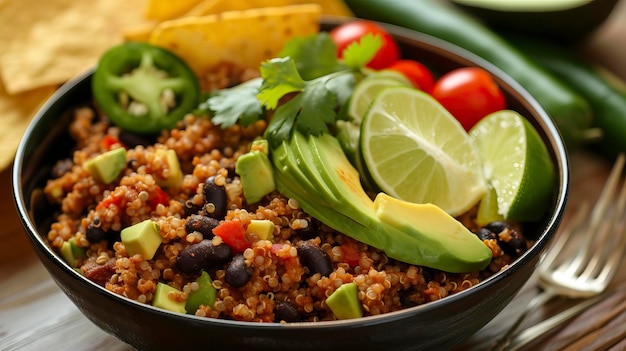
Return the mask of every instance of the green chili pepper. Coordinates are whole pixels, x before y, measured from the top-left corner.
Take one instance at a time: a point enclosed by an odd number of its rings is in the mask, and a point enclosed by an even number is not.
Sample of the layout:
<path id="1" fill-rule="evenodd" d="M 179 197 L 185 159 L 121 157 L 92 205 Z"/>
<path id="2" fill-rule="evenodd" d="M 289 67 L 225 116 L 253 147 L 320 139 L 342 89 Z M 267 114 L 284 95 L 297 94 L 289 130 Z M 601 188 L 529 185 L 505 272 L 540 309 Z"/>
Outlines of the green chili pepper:
<path id="1" fill-rule="evenodd" d="M 92 88 L 95 99 L 107 117 L 116 125 L 123 129 L 142 134 L 156 133 L 163 129 L 175 127 L 176 123 L 197 106 L 200 93 L 199 83 L 196 75 L 184 61 L 174 54 L 162 48 L 147 43 L 127 42 L 111 48 L 101 56 L 92 79 Z"/>

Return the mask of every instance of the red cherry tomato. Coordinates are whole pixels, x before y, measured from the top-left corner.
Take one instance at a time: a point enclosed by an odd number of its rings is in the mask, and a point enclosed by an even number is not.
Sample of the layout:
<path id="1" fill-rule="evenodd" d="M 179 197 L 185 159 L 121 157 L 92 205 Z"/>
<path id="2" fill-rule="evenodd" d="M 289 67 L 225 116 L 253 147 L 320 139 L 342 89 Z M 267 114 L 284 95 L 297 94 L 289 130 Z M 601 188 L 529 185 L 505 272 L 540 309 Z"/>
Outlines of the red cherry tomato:
<path id="1" fill-rule="evenodd" d="M 475 67 L 466 67 L 453 70 L 445 74 L 437 80 L 431 94 L 437 100 L 459 121 L 466 130 L 470 129 L 481 119 L 490 113 L 506 108 L 506 101 L 503 93 L 488 71 Z"/>
<path id="2" fill-rule="evenodd" d="M 329 32 L 330 35 L 337 47 L 338 51 L 338 57 L 342 59 L 344 49 L 354 42 L 360 40 L 360 38 L 369 33 L 380 36 L 382 42 L 382 46 L 374 57 L 367 65 L 367 67 L 377 70 L 385 68 L 399 59 L 400 55 L 399 49 L 397 44 L 393 37 L 383 28 L 374 22 L 363 20 L 356 20 L 337 26 Z"/>
<path id="3" fill-rule="evenodd" d="M 404 75 L 408 79 L 410 80 L 414 87 L 428 93 L 432 91 L 435 81 L 433 74 L 426 66 L 415 60 L 403 59 L 391 64 L 388 69 L 397 71 Z"/>

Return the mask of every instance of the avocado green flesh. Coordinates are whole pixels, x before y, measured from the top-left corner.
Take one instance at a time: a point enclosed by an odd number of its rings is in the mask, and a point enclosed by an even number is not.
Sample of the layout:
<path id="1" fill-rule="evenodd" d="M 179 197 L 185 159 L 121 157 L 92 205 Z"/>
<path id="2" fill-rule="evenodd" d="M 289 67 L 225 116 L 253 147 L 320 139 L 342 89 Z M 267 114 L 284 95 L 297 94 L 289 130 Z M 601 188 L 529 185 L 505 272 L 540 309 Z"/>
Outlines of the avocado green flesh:
<path id="1" fill-rule="evenodd" d="M 407 263 L 425 266 L 450 272 L 465 272 L 484 269 L 491 259 L 491 252 L 477 237 L 464 227 L 456 236 L 459 240 L 446 239 L 447 233 L 436 227 L 430 228 L 426 220 L 418 224 L 393 218 L 394 214 L 386 212 L 380 214 L 375 203 L 371 200 L 360 184 L 359 175 L 342 151 L 338 141 L 330 135 L 312 136 L 305 137 L 296 132 L 292 139 L 285 141 L 270 153 L 275 167 L 275 180 L 279 191 L 289 197 L 296 199 L 303 210 L 330 227 L 355 239 L 383 251 L 390 257 Z M 455 219 L 441 211 L 443 215 L 438 224 L 452 222 L 457 223 Z M 413 217 L 413 213 L 407 212 L 406 217 Z M 467 242 L 473 243 L 468 249 Z"/>
<path id="2" fill-rule="evenodd" d="M 152 304 L 153 306 L 174 312 L 182 313 L 186 313 L 185 306 L 185 301 L 180 302 L 172 300 L 168 296 L 171 291 L 175 293 L 180 291 L 162 282 L 158 282 L 155 291 Z"/>
<path id="3" fill-rule="evenodd" d="M 275 189 L 272 166 L 266 154 L 260 151 L 253 150 L 242 155 L 237 159 L 235 171 L 240 175 L 240 179 L 246 201 L 251 204 L 260 201 L 263 197 L 271 192 Z"/>
<path id="4" fill-rule="evenodd" d="M 347 283 L 342 285 L 327 298 L 326 303 L 333 313 L 339 319 L 345 319 L 360 318 L 363 314 L 360 302 L 358 298 L 358 288 L 356 284 L 352 283 Z"/>

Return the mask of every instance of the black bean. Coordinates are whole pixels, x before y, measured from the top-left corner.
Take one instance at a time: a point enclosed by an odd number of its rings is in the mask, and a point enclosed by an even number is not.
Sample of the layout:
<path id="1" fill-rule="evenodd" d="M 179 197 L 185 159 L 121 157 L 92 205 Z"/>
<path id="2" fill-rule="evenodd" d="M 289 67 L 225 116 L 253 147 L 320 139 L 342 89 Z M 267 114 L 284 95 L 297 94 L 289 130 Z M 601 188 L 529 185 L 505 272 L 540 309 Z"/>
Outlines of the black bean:
<path id="1" fill-rule="evenodd" d="M 300 320 L 300 316 L 298 310 L 292 303 L 285 301 L 278 301 L 274 310 L 275 316 L 275 322 L 296 322 Z"/>
<path id="2" fill-rule="evenodd" d="M 498 234 L 504 230 L 511 227 L 509 223 L 502 221 L 495 221 L 488 224 L 484 227 L 497 235 Z"/>
<path id="3" fill-rule="evenodd" d="M 202 215 L 192 215 L 188 217 L 185 227 L 187 233 L 190 234 L 194 232 L 198 232 L 202 234 L 205 239 L 211 239 L 214 235 L 212 231 L 219 224 L 219 220 L 209 217 Z"/>
<path id="4" fill-rule="evenodd" d="M 214 218 L 218 219 L 222 219 L 225 217 L 227 210 L 227 196 L 226 191 L 224 186 L 219 186 L 215 184 L 215 177 L 209 177 L 204 184 L 205 208 L 208 216 Z"/>
<path id="5" fill-rule="evenodd" d="M 92 243 L 96 243 L 106 239 L 107 235 L 107 232 L 103 230 L 99 224 L 99 220 L 96 218 L 93 223 L 92 223 L 87 227 L 86 232 L 85 234 L 88 241 Z"/>
<path id="6" fill-rule="evenodd" d="M 58 178 L 70 171 L 73 166 L 74 163 L 73 163 L 72 159 L 67 158 L 65 159 L 59 160 L 53 167 L 51 171 L 51 177 L 54 178 Z"/>
<path id="7" fill-rule="evenodd" d="M 508 229 L 511 239 L 508 241 L 499 241 L 499 245 L 503 251 L 510 255 L 515 256 L 519 255 L 527 249 L 527 242 L 525 237 L 515 228 L 512 227 Z"/>
<path id="8" fill-rule="evenodd" d="M 333 270 L 330 258 L 319 246 L 310 241 L 301 241 L 296 246 L 299 258 L 302 265 L 308 268 L 310 274 L 320 273 L 323 276 L 329 276 Z"/>
<path id="9" fill-rule="evenodd" d="M 250 269 L 246 266 L 244 256 L 240 254 L 235 256 L 228 264 L 225 269 L 225 274 L 224 278 L 225 282 L 235 288 L 244 286 L 250 279 L 252 275 Z"/>
<path id="10" fill-rule="evenodd" d="M 125 130 L 121 130 L 118 136 L 118 138 L 123 145 L 129 148 L 134 148 L 139 145 L 144 146 L 151 145 L 155 143 L 148 138 Z"/>
<path id="11" fill-rule="evenodd" d="M 430 282 L 430 281 L 434 280 L 435 274 L 432 269 L 427 268 L 423 268 L 422 271 L 422 275 L 426 283 Z"/>
<path id="12" fill-rule="evenodd" d="M 486 240 L 493 239 L 497 239 L 497 237 L 495 233 L 488 229 L 483 227 L 476 232 L 476 234 L 480 240 Z"/>
<path id="13" fill-rule="evenodd" d="M 189 274 L 196 273 L 205 268 L 212 268 L 223 264 L 229 260 L 231 256 L 231 251 L 229 245 L 222 244 L 215 246 L 212 241 L 213 240 L 205 239 L 198 243 L 190 245 L 184 248 L 177 258 L 177 267 L 183 272 Z"/>
<path id="14" fill-rule="evenodd" d="M 185 201 L 183 204 L 184 213 L 185 217 L 188 217 L 192 215 L 197 214 L 203 209 L 203 206 L 194 204 L 190 201 Z"/>
<path id="15" fill-rule="evenodd" d="M 317 221 L 313 219 L 311 219 L 307 222 L 309 222 L 307 226 L 303 228 L 297 229 L 297 232 L 301 237 L 304 240 L 312 239 L 318 236 L 319 229 L 319 225 Z"/>

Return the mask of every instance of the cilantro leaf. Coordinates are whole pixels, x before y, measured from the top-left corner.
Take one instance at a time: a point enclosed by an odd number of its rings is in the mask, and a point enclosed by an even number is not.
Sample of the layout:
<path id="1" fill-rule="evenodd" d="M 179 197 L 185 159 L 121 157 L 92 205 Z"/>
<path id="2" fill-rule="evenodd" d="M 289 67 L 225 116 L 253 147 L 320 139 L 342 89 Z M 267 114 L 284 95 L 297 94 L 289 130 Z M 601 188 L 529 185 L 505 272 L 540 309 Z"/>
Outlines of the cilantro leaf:
<path id="1" fill-rule="evenodd" d="M 200 109 L 207 109 L 213 112 L 212 122 L 225 128 L 233 125 L 239 122 L 245 127 L 264 117 L 262 105 L 256 96 L 261 86 L 262 78 L 256 78 L 234 87 L 220 90 L 206 100 L 206 102 L 200 105 Z"/>
<path id="2" fill-rule="evenodd" d="M 291 40 L 285 45 L 279 55 L 281 57 L 290 57 L 295 61 L 297 69 L 304 80 L 311 80 L 331 73 L 346 68 L 337 58 L 337 47 L 328 33 L 323 32 L 307 37 L 298 37 Z"/>
<path id="3" fill-rule="evenodd" d="M 362 36 L 358 42 L 351 43 L 343 52 L 344 63 L 350 68 L 359 69 L 363 67 L 372 60 L 378 51 L 382 46 L 382 40 L 380 36 L 368 32 L 366 35 Z"/>
<path id="4" fill-rule="evenodd" d="M 288 57 L 284 58 L 277 58 L 271 59 L 262 63 L 260 69 L 263 81 L 260 91 L 257 96 L 258 100 L 269 109 L 275 109 L 280 99 L 286 94 L 304 90 L 306 83 L 301 77 L 293 60 Z"/>

